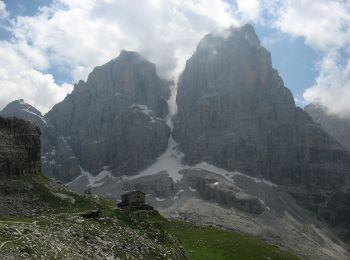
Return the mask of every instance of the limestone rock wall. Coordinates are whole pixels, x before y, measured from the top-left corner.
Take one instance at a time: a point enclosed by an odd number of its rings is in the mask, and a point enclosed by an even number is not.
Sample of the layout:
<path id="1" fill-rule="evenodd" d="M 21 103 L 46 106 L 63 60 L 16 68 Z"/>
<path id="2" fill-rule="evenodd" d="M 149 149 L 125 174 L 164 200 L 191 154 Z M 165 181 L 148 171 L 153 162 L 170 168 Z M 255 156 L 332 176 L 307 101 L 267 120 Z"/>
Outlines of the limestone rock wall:
<path id="1" fill-rule="evenodd" d="M 122 51 L 118 57 L 104 65 L 95 68 L 90 74 L 86 82 L 80 81 L 74 88 L 73 92 L 60 103 L 54 106 L 45 117 L 57 130 L 58 134 L 64 138 L 67 144 L 71 149 L 75 157 L 79 158 L 80 166 L 85 170 L 95 175 L 102 171 L 105 166 L 109 167 L 115 176 L 134 174 L 151 164 L 166 148 L 170 132 L 165 120 L 167 113 L 166 97 L 162 96 L 167 94 L 165 81 L 160 79 L 156 71 L 155 65 L 151 63 L 135 52 Z"/>
<path id="2" fill-rule="evenodd" d="M 249 24 L 240 28 L 232 28 L 223 35 L 209 34 L 202 39 L 193 55 L 187 62 L 186 67 L 179 81 L 177 95 L 178 115 L 175 123 L 174 136 L 185 156 L 185 161 L 190 164 L 195 164 L 202 161 L 230 170 L 237 170 L 258 177 L 263 177 L 279 184 L 288 185 L 308 184 L 310 189 L 317 189 L 321 187 L 332 190 L 343 185 L 350 175 L 350 155 L 300 108 L 296 107 L 290 90 L 285 87 L 278 73 L 272 66 L 270 54 L 260 43 L 253 29 Z"/>
<path id="3" fill-rule="evenodd" d="M 41 169 L 40 156 L 40 132 L 39 128 L 26 121 L 15 118 L 9 118 L 7 119 L 0 117 L 0 178 L 11 178 L 36 174 L 40 173 Z"/>

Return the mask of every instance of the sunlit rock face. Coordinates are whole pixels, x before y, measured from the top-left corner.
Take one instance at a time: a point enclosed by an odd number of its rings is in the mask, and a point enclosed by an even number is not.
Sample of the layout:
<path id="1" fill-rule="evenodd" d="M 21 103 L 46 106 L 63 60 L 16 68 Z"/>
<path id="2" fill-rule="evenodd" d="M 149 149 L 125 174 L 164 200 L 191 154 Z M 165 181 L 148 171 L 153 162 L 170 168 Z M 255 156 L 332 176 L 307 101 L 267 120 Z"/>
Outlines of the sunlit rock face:
<path id="1" fill-rule="evenodd" d="M 15 118 L 10 118 L 8 119 L 0 117 L 0 179 L 21 177 L 40 173 L 41 169 L 40 164 L 40 132 L 39 128 L 26 121 Z"/>
<path id="2" fill-rule="evenodd" d="M 340 117 L 336 115 L 331 114 L 327 113 L 326 109 L 319 104 L 315 103 L 316 104 L 311 104 L 305 107 L 305 111 L 311 116 L 316 123 L 318 123 L 333 137 L 350 153 L 350 114 L 348 118 Z"/>
<path id="3" fill-rule="evenodd" d="M 179 143 L 181 149 L 185 154 L 185 160 L 191 164 L 205 161 L 229 170 L 238 170 L 254 176 L 262 176 L 276 183 L 289 185 L 300 184 L 306 184 L 313 188 L 323 187 L 331 189 L 342 185 L 346 176 L 350 175 L 350 157 L 334 139 L 330 137 L 301 109 L 296 107 L 291 92 L 284 85 L 277 71 L 272 68 L 270 53 L 262 47 L 253 29 L 249 24 L 240 28 L 233 28 L 220 35 L 210 34 L 204 37 L 199 44 L 196 51 L 188 61 L 179 83 L 177 100 L 178 110 L 174 136 Z"/>
<path id="4" fill-rule="evenodd" d="M 168 95 L 167 86 L 168 82 L 160 79 L 156 72 L 155 65 L 146 60 L 135 52 L 122 51 L 119 57 L 93 70 L 90 74 L 86 82 L 80 81 L 74 88 L 73 92 L 51 110 L 46 116 L 48 120 L 57 130 L 79 160 L 82 168 L 93 174 L 97 174 L 107 167 L 116 176 L 133 174 L 151 164 L 166 148 L 170 132 L 164 119 L 167 114 L 167 104 L 164 96 Z"/>

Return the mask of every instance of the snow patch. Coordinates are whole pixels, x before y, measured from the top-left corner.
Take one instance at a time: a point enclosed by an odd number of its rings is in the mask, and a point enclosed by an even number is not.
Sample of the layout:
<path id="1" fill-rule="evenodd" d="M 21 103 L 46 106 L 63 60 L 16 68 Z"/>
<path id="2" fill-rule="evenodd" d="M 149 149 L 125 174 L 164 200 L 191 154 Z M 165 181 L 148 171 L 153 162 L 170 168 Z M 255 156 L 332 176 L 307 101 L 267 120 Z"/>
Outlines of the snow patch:
<path id="1" fill-rule="evenodd" d="M 160 198 L 156 197 L 156 199 L 155 197 L 156 201 L 161 202 L 165 200 L 165 198 Z"/>
<path id="2" fill-rule="evenodd" d="M 67 186 L 71 185 L 74 183 L 79 181 L 80 179 L 85 178 L 87 179 L 88 183 L 87 187 L 91 187 L 94 188 L 99 187 L 103 185 L 107 179 L 111 179 L 112 180 L 116 179 L 108 169 L 108 166 L 105 166 L 103 170 L 98 175 L 94 176 L 90 173 L 87 171 L 86 171 L 81 167 L 80 166 L 81 175 L 80 175 L 76 178 L 70 182 L 66 183 Z"/>
<path id="3" fill-rule="evenodd" d="M 21 104 L 24 108 L 20 109 L 26 112 L 39 118 L 45 125 L 46 126 L 48 126 L 47 122 L 44 118 L 44 117 L 38 114 L 31 111 L 30 112 L 31 106 L 25 102 L 23 101 L 25 100 L 21 99 L 19 100 L 20 106 Z"/>
<path id="4" fill-rule="evenodd" d="M 192 192 L 196 192 L 197 190 L 196 189 L 191 187 L 192 186 L 189 186 L 189 190 Z"/>
<path id="5" fill-rule="evenodd" d="M 106 139 L 103 138 L 101 138 L 92 142 L 93 144 L 97 144 L 101 143 Z"/>
<path id="6" fill-rule="evenodd" d="M 233 177 L 237 175 L 242 175 L 247 176 L 243 174 L 236 171 L 234 172 L 230 172 L 226 170 L 212 165 L 206 162 L 202 162 L 200 163 L 199 163 L 193 167 L 195 169 L 204 170 L 215 173 L 222 176 L 223 177 L 230 182 L 234 182 Z"/>
<path id="7" fill-rule="evenodd" d="M 44 126 L 48 126 L 47 121 L 41 116 L 33 112 L 26 108 L 26 109 L 24 108 L 21 110 L 25 111 L 25 112 L 35 116 L 41 119 L 41 121 L 46 125 Z"/>
<path id="8" fill-rule="evenodd" d="M 201 169 L 205 170 L 218 174 L 222 176 L 226 179 L 231 182 L 235 182 L 234 181 L 235 176 L 242 176 L 252 180 L 256 183 L 263 183 L 271 187 L 278 187 L 278 185 L 264 179 L 255 178 L 237 171 L 231 172 L 226 170 L 212 165 L 206 162 L 201 162 L 194 166 L 193 168 Z"/>
<path id="9" fill-rule="evenodd" d="M 92 178 L 89 182 L 89 187 L 99 187 L 103 185 L 105 183 L 106 179 L 110 179 L 112 180 L 117 179 L 112 175 L 111 171 L 107 170 L 107 167 L 105 166 L 103 171 L 102 171 L 97 175 Z"/>
<path id="10" fill-rule="evenodd" d="M 181 189 L 175 194 L 178 195 L 184 192 L 184 189 Z"/>
<path id="11" fill-rule="evenodd" d="M 163 171 L 167 173 L 171 177 L 175 183 L 181 180 L 183 176 L 180 172 L 182 170 L 188 168 L 188 166 L 184 166 L 181 161 L 184 155 L 176 150 L 177 144 L 172 137 L 170 137 L 166 151 L 158 158 L 156 162 L 147 169 L 138 174 L 134 176 L 129 177 L 129 179 L 134 179 L 139 178 L 145 176 L 153 175 Z"/>
<path id="12" fill-rule="evenodd" d="M 155 121 L 155 119 L 154 119 L 152 110 L 145 105 L 135 104 L 134 104 L 129 107 L 134 108 L 135 108 L 139 110 L 141 112 L 148 116 L 151 120 L 152 123 L 156 122 Z"/>
<path id="13" fill-rule="evenodd" d="M 263 178 L 262 181 L 262 182 L 271 187 L 278 187 L 278 185 L 273 183 L 272 182 L 267 180 Z"/>

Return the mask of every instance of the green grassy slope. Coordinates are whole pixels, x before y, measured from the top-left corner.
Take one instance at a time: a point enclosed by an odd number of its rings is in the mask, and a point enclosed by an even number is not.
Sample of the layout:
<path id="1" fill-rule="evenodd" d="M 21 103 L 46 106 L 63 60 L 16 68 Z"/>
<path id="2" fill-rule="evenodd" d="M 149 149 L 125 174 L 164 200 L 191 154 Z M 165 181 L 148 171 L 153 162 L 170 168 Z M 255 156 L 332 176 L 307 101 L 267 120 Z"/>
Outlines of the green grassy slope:
<path id="1" fill-rule="evenodd" d="M 89 196 L 81 196 L 54 182 L 41 175 L 25 177 L 22 181 L 17 180 L 17 187 L 21 186 L 21 193 L 17 199 L 24 196 L 31 201 L 37 210 L 30 216 L 12 216 L 0 217 L 0 259 L 114 259 L 118 257 L 122 259 L 186 259 L 186 255 L 190 259 L 236 259 L 240 260 L 251 259 L 283 259 L 290 260 L 299 258 L 294 256 L 252 236 L 244 235 L 215 228 L 195 226 L 187 222 L 168 220 L 159 215 L 158 211 L 152 211 L 140 213 L 127 213 L 115 208 L 115 203 L 97 195 Z M 88 212 L 98 208 L 101 212 L 101 218 L 97 220 L 82 218 L 81 213 Z"/>
<path id="2" fill-rule="evenodd" d="M 300 259 L 290 252 L 284 251 L 253 236 L 240 234 L 235 232 L 228 231 L 212 227 L 196 226 L 188 222 L 176 221 L 172 221 L 172 230 L 180 239 L 189 259 L 204 260 L 228 259 L 233 260 L 237 259 L 238 260 L 283 260 L 296 260 Z"/>

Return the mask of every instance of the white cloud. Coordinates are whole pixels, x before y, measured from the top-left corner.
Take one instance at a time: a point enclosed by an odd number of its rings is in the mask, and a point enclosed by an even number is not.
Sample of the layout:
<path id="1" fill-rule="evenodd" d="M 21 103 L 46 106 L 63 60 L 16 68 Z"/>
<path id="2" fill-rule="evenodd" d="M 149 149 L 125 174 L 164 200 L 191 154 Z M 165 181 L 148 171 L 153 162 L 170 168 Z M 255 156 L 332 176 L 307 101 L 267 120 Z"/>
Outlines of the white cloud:
<path id="1" fill-rule="evenodd" d="M 46 112 L 56 103 L 62 100 L 66 95 L 66 94 L 72 90 L 72 86 L 68 84 L 63 84 L 62 86 L 58 86 L 54 81 L 52 75 L 48 74 L 44 74 L 32 69 L 27 70 L 23 70 L 18 73 L 12 75 L 7 77 L 0 77 L 0 90 L 1 88 L 0 104 L 6 104 L 10 100 L 12 100 L 24 98 L 26 102 L 31 104 L 35 104 L 36 108 L 42 112 Z"/>
<path id="2" fill-rule="evenodd" d="M 257 21 L 258 19 L 259 21 L 261 8 L 260 3 L 258 0 L 236 0 L 237 4 L 238 10 L 241 14 L 242 15 L 244 20 L 253 21 Z"/>
<path id="3" fill-rule="evenodd" d="M 6 18 L 8 15 L 8 11 L 6 9 L 6 4 L 2 1 L 0 0 L 0 19 Z"/>
<path id="4" fill-rule="evenodd" d="M 312 0 L 266 0 L 258 1 L 236 0 L 238 9 L 243 12 L 243 19 L 254 21 L 261 24 L 271 26 L 292 37 L 302 37 L 306 44 L 318 52 L 320 59 L 316 65 L 320 73 L 316 79 L 316 83 L 305 91 L 303 95 L 304 100 L 296 97 L 297 104 L 302 105 L 306 102 L 316 102 L 320 103 L 327 108 L 329 112 L 337 115 L 350 117 L 350 1 L 338 0 L 320 0 L 316 1 Z M 271 42 L 279 39 L 273 38 L 271 39 L 265 39 L 264 44 Z"/>
<path id="5" fill-rule="evenodd" d="M 9 102 L 13 100 L 22 98 L 26 100 L 28 103 L 33 104 L 42 112 L 46 112 L 56 103 L 62 100 L 65 96 L 68 93 L 72 90 L 72 86 L 68 84 L 63 84 L 62 86 L 58 86 L 54 81 L 52 75 L 42 73 L 34 69 L 31 62 L 33 59 L 33 55 L 25 56 L 21 50 L 21 46 L 16 46 L 4 41 L 0 41 L 0 93 L 1 91 L 0 100 L 0 110 Z"/>
<path id="6" fill-rule="evenodd" d="M 111 1 L 77 0 L 73 1 L 61 0 L 50 7 L 43 8 L 39 14 L 33 17 L 19 17 L 14 27 L 15 36 L 20 41 L 30 42 L 31 46 L 41 52 L 45 53 L 50 63 L 56 66 L 68 67 L 74 80 L 85 79 L 87 75 L 96 65 L 100 65 L 117 56 L 121 49 L 129 49 L 138 51 L 157 64 L 159 71 L 166 76 L 172 76 L 191 54 L 200 38 L 206 33 L 216 29 L 229 26 L 236 23 L 231 14 L 231 7 L 226 1 L 208 0 L 176 0 L 162 1 L 152 0 L 140 1 L 136 0 L 122 1 Z"/>
<path id="7" fill-rule="evenodd" d="M 280 7 L 277 20 L 274 24 L 282 31 L 298 37 L 304 37 L 306 44 L 307 44 L 321 51 L 330 51 L 328 49 L 339 48 L 350 42 L 350 3 L 342 0 L 321 0 L 317 1 L 311 0 L 288 0 L 281 4 Z"/>
<path id="8" fill-rule="evenodd" d="M 64 72 L 76 82 L 81 79 L 85 80 L 87 76 L 95 66 L 103 64 L 119 55 L 120 50 L 125 49 L 138 51 L 157 65 L 158 71 L 165 77 L 176 77 L 184 67 L 186 61 L 192 53 L 201 37 L 208 32 L 232 25 L 237 23 L 231 14 L 231 5 L 223 0 L 171 0 L 167 1 L 155 0 L 121 0 L 117 1 L 109 0 L 56 0 L 49 6 L 41 7 L 35 16 L 19 16 L 11 22 L 11 31 L 14 37 L 11 42 L 3 41 L 0 51 L 5 52 L 6 58 L 0 61 L 0 87 L 2 94 L 0 101 L 0 107 L 16 98 L 22 98 L 45 112 L 54 104 L 62 99 L 71 88 L 70 86 L 58 86 L 51 75 L 41 72 L 59 70 Z"/>
<path id="9" fill-rule="evenodd" d="M 342 0 L 288 0 L 284 1 L 274 1 L 270 7 L 269 11 L 273 18 L 271 23 L 277 28 L 293 37 L 301 37 L 305 39 L 305 43 L 318 52 L 320 56 L 320 61 L 316 65 L 320 72 L 319 76 L 316 79 L 316 84 L 312 86 L 304 92 L 304 98 L 306 102 L 318 102 L 327 108 L 329 112 L 341 116 L 346 116 L 350 117 L 350 74 L 349 70 L 350 56 L 350 2 Z"/>
<path id="10" fill-rule="evenodd" d="M 88 74 L 95 66 L 103 64 L 118 55 L 121 49 L 136 50 L 156 64 L 160 75 L 168 77 L 176 77 L 181 73 L 187 59 L 191 56 L 198 42 L 206 33 L 243 22 L 250 21 L 274 27 L 291 36 L 304 38 L 306 43 L 320 53 L 321 61 L 318 65 L 320 72 L 315 85 L 305 92 L 304 97 L 307 101 L 318 100 L 335 113 L 346 113 L 348 106 L 343 102 L 337 102 L 345 97 L 350 84 L 346 65 L 339 63 L 341 53 L 346 53 L 349 58 L 350 46 L 350 2 L 342 0 L 238 0 L 234 1 L 216 0 L 127 0 L 56 0 L 50 6 L 42 7 L 34 17 L 19 17 L 11 21 L 13 37 L 11 42 L 3 42 L 0 51 L 6 52 L 6 59 L 0 60 L 0 79 L 3 84 L 14 86 L 23 82 L 15 78 L 12 74 L 17 72 L 25 82 L 36 85 L 30 79 L 37 78 L 42 88 L 56 89 L 54 98 L 46 97 L 50 102 L 43 103 L 43 99 L 33 97 L 33 104 L 46 110 L 67 93 L 67 89 L 59 87 L 46 71 L 62 70 L 75 81 L 86 78 Z M 0 108 L 15 95 L 9 94 L 6 99 L 3 95 L 0 100 Z M 0 13 L 6 9 L 4 3 L 0 1 Z M 19 86 L 18 91 L 23 88 L 36 88 Z M 9 88 L 0 84 L 0 88 Z M 327 65 L 332 61 L 332 67 Z"/>
<path id="11" fill-rule="evenodd" d="M 339 115 L 337 116 L 343 117 L 350 118 L 350 60 L 347 60 L 345 64 L 341 61 L 341 58 L 338 53 L 330 53 L 320 62 L 321 72 L 319 76 L 316 81 L 316 84 L 304 92 L 304 99 L 308 102 L 316 102 L 321 104 L 328 109 L 328 113 Z"/>

